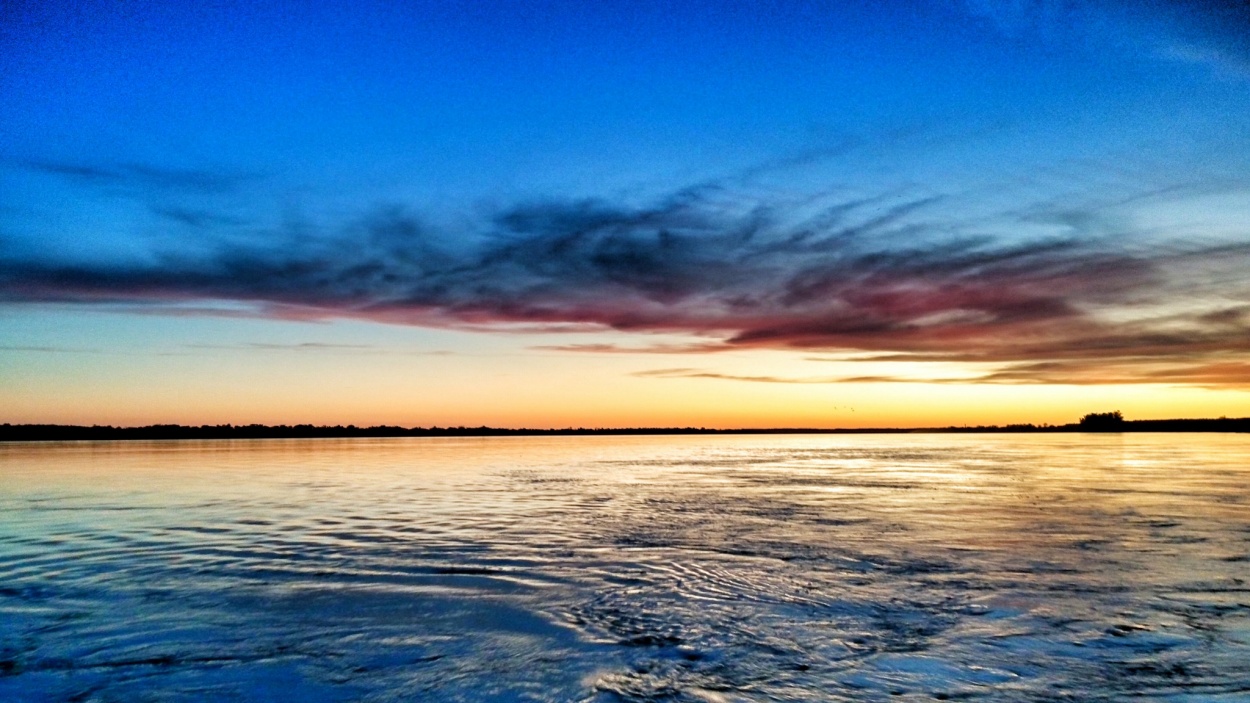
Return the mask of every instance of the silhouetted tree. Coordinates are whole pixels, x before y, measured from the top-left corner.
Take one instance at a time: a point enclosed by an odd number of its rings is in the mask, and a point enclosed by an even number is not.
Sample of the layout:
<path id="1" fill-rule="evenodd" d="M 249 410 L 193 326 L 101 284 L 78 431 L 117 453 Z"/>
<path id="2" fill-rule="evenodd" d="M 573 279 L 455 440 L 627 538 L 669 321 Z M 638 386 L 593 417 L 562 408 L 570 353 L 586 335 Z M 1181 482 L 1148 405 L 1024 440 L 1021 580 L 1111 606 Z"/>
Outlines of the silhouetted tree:
<path id="1" fill-rule="evenodd" d="M 1079 424 L 1082 430 L 1093 431 L 1119 431 L 1123 430 L 1125 421 L 1121 412 L 1117 411 L 1100 413 L 1091 413 L 1087 414 L 1081 418 Z"/>

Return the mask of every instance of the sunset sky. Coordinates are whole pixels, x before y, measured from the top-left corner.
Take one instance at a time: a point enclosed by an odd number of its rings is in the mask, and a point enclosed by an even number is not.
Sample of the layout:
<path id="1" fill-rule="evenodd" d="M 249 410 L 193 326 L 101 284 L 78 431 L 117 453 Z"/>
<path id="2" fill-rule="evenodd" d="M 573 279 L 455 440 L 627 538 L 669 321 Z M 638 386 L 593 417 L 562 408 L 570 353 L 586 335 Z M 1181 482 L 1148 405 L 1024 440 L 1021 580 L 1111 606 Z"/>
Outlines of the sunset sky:
<path id="1" fill-rule="evenodd" d="M 1128 418 L 1250 416 L 1250 10 L 1244 3 L 933 0 L 929 2 L 134 2 L 17 0 L 0 13 L 0 423 L 327 423 L 557 427 L 650 425 L 855 427 L 1073 421 L 1086 412 L 1120 409 Z"/>

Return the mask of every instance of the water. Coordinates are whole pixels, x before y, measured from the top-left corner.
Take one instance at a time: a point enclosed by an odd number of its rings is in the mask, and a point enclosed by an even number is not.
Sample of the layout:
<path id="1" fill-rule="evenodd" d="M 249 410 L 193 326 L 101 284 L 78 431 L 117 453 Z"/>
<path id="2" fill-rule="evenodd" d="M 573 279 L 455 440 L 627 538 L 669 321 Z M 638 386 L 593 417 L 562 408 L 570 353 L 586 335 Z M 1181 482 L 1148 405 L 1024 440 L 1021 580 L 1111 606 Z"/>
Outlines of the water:
<path id="1" fill-rule="evenodd" d="M 1250 437 L 1223 435 L 908 435 L 904 436 L 613 437 L 26 444 L 0 446 L 0 701 L 886 701 L 909 700 L 1250 701 Z"/>

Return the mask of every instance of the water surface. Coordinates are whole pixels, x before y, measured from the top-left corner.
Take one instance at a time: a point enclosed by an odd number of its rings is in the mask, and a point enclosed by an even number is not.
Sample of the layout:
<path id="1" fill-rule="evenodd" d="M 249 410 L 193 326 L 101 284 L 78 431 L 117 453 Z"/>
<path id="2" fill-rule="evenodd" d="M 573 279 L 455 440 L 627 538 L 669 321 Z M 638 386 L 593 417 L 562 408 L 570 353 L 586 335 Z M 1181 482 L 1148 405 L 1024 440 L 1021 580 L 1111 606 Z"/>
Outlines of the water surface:
<path id="1" fill-rule="evenodd" d="M 1250 438 L 1232 435 L 1069 435 L 765 436 L 307 440 L 29 444 L 0 445 L 0 701 L 859 701 L 911 700 L 1250 701 Z"/>

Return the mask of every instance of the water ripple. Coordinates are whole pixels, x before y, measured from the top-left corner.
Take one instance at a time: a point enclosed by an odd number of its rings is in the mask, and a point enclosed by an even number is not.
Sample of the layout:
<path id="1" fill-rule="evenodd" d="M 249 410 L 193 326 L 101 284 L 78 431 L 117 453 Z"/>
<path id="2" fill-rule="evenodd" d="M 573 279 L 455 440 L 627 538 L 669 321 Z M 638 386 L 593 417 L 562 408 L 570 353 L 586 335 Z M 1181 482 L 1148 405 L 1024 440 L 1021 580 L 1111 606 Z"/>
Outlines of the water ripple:
<path id="1" fill-rule="evenodd" d="M 0 697 L 6 701 L 279 700 L 326 701 L 853 701 L 917 700 L 1250 701 L 1250 445 L 1237 436 L 966 436 L 407 439 L 9 445 L 0 447 Z"/>

